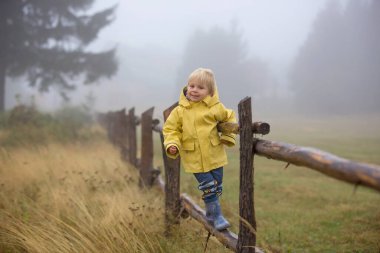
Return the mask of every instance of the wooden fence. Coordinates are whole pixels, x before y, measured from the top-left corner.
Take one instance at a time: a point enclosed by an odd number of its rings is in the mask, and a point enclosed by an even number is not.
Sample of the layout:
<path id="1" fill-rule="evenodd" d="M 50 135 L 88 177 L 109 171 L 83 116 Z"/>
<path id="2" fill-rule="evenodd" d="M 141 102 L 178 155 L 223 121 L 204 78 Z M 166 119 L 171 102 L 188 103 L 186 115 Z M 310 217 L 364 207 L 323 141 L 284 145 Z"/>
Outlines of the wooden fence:
<path id="1" fill-rule="evenodd" d="M 190 216 L 202 224 L 209 234 L 214 236 L 225 246 L 235 252 L 244 253 L 262 252 L 256 245 L 256 227 L 254 197 L 254 169 L 253 162 L 255 155 L 261 156 L 316 170 L 328 176 L 356 185 L 360 185 L 380 191 L 380 166 L 355 162 L 341 158 L 320 150 L 255 138 L 253 134 L 268 134 L 270 129 L 269 123 L 261 122 L 252 122 L 251 98 L 245 97 L 238 105 L 239 124 L 229 123 L 222 123 L 218 125 L 218 131 L 226 133 L 236 133 L 240 135 L 240 156 L 239 231 L 238 236 L 229 230 L 217 231 L 206 220 L 205 211 L 201 208 L 185 193 L 180 194 L 180 158 L 174 159 L 167 158 L 162 144 L 162 150 L 165 173 L 165 180 L 161 178 L 160 171 L 153 166 L 153 132 L 157 132 L 160 136 L 163 144 L 162 126 L 159 125 L 159 120 L 153 118 L 154 106 L 142 114 L 140 118 L 136 117 L 133 108 L 126 114 L 125 109 L 104 114 L 99 114 L 99 121 L 106 129 L 111 142 L 120 147 L 122 158 L 140 170 L 140 185 L 146 187 L 159 186 L 165 195 L 165 216 L 166 232 L 168 236 L 180 223 L 180 218 Z M 137 159 L 137 144 L 136 127 L 141 123 L 141 158 Z M 179 104 L 175 103 L 162 113 L 165 121 L 171 112 Z"/>

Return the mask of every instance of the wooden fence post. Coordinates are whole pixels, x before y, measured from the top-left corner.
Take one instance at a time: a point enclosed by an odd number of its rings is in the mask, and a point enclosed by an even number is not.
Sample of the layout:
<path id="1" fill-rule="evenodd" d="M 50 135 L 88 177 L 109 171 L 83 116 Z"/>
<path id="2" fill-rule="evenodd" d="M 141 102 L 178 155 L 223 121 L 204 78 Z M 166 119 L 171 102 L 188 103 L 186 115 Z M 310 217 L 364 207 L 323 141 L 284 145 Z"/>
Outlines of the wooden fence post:
<path id="1" fill-rule="evenodd" d="M 115 137 L 116 133 L 115 129 L 116 121 L 116 111 L 111 111 L 107 113 L 108 122 L 107 126 L 108 136 L 109 139 L 113 145 L 116 145 L 116 139 Z"/>
<path id="2" fill-rule="evenodd" d="M 126 142 L 127 138 L 126 133 L 126 121 L 125 108 L 120 110 L 107 113 L 108 123 L 107 129 L 109 134 L 108 133 L 109 138 L 113 144 L 119 147 L 123 150 L 123 148 L 126 148 Z"/>
<path id="3" fill-rule="evenodd" d="M 136 126 L 136 118 L 134 112 L 134 110 L 136 109 L 132 108 L 129 110 L 128 117 L 128 125 L 129 123 L 127 130 L 128 128 L 128 146 L 129 150 L 128 155 L 128 159 L 131 164 L 137 168 L 137 145 Z"/>
<path id="4" fill-rule="evenodd" d="M 180 196 L 180 158 L 173 159 L 167 158 L 165 148 L 163 145 L 164 138 L 161 132 L 162 149 L 165 172 L 165 215 L 166 231 L 166 235 L 170 235 L 173 225 L 178 225 L 180 222 L 180 218 L 179 216 L 181 207 Z M 179 103 L 175 103 L 163 112 L 164 120 L 165 122 L 168 117 L 170 113 Z"/>
<path id="5" fill-rule="evenodd" d="M 154 106 L 143 113 L 141 117 L 141 132 L 142 136 L 141 141 L 141 147 L 140 182 L 140 186 L 144 185 L 150 187 L 153 183 L 152 175 L 153 165 L 153 133 L 152 126 Z"/>
<path id="6" fill-rule="evenodd" d="M 239 226 L 239 232 L 237 246 L 237 253 L 254 253 L 256 244 L 256 225 L 254 203 L 254 198 L 253 177 L 254 173 L 253 164 L 253 147 L 252 124 L 251 98 L 247 97 L 240 101 L 238 106 L 239 116 L 240 142 L 240 185 L 239 208 L 240 219 Z"/>
<path id="7" fill-rule="evenodd" d="M 128 118 L 125 112 L 125 108 L 118 112 L 117 123 L 117 132 L 118 144 L 120 147 L 122 160 L 127 161 L 128 159 Z"/>

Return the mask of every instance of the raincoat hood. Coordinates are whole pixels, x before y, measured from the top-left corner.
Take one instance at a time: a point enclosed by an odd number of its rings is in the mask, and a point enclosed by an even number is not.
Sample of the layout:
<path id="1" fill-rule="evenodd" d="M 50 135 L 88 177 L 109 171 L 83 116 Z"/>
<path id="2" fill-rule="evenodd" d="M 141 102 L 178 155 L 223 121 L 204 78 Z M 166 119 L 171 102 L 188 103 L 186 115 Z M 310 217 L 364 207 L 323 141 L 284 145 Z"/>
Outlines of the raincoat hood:
<path id="1" fill-rule="evenodd" d="M 212 96 L 208 95 L 201 101 L 200 102 L 204 103 L 208 106 L 206 107 L 211 107 L 218 103 L 220 103 L 218 91 L 216 86 L 215 85 L 214 95 Z M 183 106 L 183 107 L 187 108 L 191 107 L 191 102 L 187 99 L 186 95 L 187 91 L 187 86 L 185 86 L 182 90 L 179 100 L 179 105 Z"/>

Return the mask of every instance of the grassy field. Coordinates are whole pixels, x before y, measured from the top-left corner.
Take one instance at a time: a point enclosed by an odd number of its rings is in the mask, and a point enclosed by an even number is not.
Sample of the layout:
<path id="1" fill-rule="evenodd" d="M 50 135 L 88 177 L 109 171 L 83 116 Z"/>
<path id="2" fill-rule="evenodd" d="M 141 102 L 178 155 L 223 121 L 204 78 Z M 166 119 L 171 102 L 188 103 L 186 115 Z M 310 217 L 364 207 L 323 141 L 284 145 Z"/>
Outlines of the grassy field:
<path id="1" fill-rule="evenodd" d="M 163 198 L 156 189 L 142 190 L 137 187 L 138 176 L 136 169 L 120 161 L 119 152 L 102 137 L 92 141 L 33 144 L 0 148 L 0 252 L 203 252 L 207 233 L 192 219 L 183 220 L 176 234 L 170 238 L 163 237 Z M 258 245 L 268 252 L 380 252 L 380 193 L 360 186 L 355 190 L 353 186 L 327 177 L 315 171 L 306 168 L 291 166 L 285 169 L 285 163 L 271 160 L 261 157 L 255 157 L 255 201 Z M 307 119 L 286 118 L 259 119 L 271 123 L 271 133 L 263 138 L 319 148 L 342 157 L 359 161 L 380 164 L 380 121 L 379 117 L 363 118 L 327 118 L 323 120 Z M 224 192 L 222 196 L 222 206 L 225 214 L 233 225 L 232 230 L 238 233 L 238 197 L 239 179 L 238 146 L 228 150 L 229 164 L 225 169 Z M 181 174 L 181 191 L 189 193 L 202 207 L 202 203 L 193 175 Z M 229 252 L 212 237 L 206 252 Z M 158 138 L 155 134 L 155 166 L 163 166 Z M 5 137 L 1 132 L 0 139 Z"/>
<path id="2" fill-rule="evenodd" d="M 365 189 L 361 187 L 355 191 L 353 186 L 341 182 L 306 168 L 291 166 L 285 169 L 286 163 L 266 159 L 261 157 L 255 157 L 255 194 L 258 243 L 264 248 L 281 252 L 380 252 L 380 194 L 372 190 Z M 380 120 L 374 116 L 370 120 L 345 118 L 341 117 L 321 120 L 309 119 L 269 119 L 272 128 L 270 134 L 265 139 L 281 141 L 298 145 L 315 147 L 327 151 L 345 158 L 365 162 L 380 164 Z M 231 183 L 226 182 L 226 192 L 231 188 L 234 193 L 225 199 L 237 199 L 235 189 L 238 182 L 237 170 L 233 169 L 238 165 L 237 161 L 231 159 L 232 170 L 225 172 Z M 236 201 L 232 201 L 232 206 L 237 206 Z"/>
<path id="3" fill-rule="evenodd" d="M 380 252 L 380 193 L 373 190 L 354 186 L 328 177 L 310 169 L 291 165 L 285 169 L 286 163 L 267 159 L 263 157 L 256 156 L 254 161 L 255 173 L 255 206 L 256 212 L 258 245 L 268 252 Z M 301 146 L 314 147 L 348 159 L 380 165 L 380 116 L 373 115 L 369 117 L 333 117 L 321 119 L 303 119 L 288 117 L 268 119 L 259 119 L 271 124 L 271 134 L 259 138 L 295 144 Z M 222 196 L 223 208 L 227 216 L 232 223 L 234 232 L 238 234 L 238 219 L 239 162 L 238 145 L 228 151 L 229 157 L 229 163 L 225 170 L 224 192 Z M 183 174 L 181 184 L 182 192 L 189 192 L 200 204 L 199 193 L 196 189 L 196 182 L 191 175 Z M 157 164 L 161 156 L 157 156 Z"/>
<path id="4" fill-rule="evenodd" d="M 283 252 L 380 252 L 380 193 L 361 187 L 355 190 L 353 186 L 330 178 L 309 169 L 291 166 L 284 170 L 285 164 L 281 162 L 271 161 L 257 156 L 255 162 L 256 182 L 256 189 L 255 193 L 258 227 L 259 244 Z M 326 118 L 322 120 L 296 120 L 283 119 L 273 120 L 271 134 L 265 138 L 306 146 L 315 147 L 345 158 L 368 163 L 380 164 L 380 117 L 372 116 L 373 117 L 339 118 Z"/>

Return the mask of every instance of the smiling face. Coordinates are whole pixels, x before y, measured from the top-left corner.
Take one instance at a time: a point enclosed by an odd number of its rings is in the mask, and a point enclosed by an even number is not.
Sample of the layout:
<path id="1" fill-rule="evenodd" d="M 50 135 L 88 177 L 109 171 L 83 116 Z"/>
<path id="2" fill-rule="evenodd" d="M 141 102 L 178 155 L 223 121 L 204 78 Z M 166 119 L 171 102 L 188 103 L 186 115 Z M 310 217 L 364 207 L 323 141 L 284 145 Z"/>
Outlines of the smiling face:
<path id="1" fill-rule="evenodd" d="M 210 92 L 207 86 L 200 82 L 193 80 L 195 81 L 190 81 L 187 86 L 187 98 L 192 101 L 194 102 L 198 102 L 203 100 L 206 96 L 210 94 Z"/>

